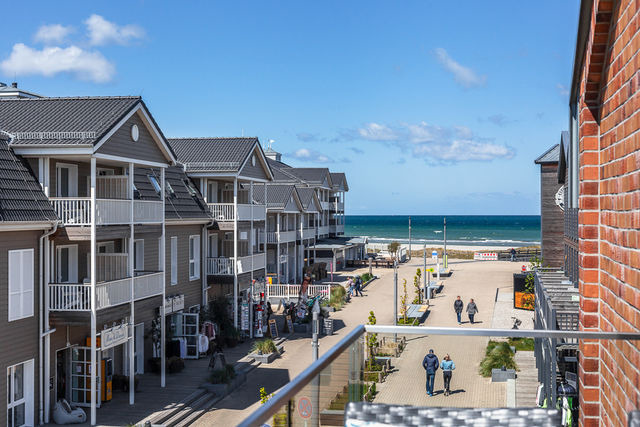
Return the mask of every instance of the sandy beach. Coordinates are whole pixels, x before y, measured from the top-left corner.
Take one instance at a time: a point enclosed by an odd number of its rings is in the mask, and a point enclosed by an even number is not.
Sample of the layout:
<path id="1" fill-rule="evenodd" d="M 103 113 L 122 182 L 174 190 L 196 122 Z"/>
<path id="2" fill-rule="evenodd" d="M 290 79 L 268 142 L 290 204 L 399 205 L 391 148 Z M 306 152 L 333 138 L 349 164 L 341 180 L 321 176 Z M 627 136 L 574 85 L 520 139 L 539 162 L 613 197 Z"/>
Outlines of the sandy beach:
<path id="1" fill-rule="evenodd" d="M 457 244 L 451 245 L 447 244 L 447 249 L 454 251 L 467 251 L 471 252 L 488 251 L 507 251 L 514 247 L 514 248 L 523 247 L 522 245 L 518 246 L 475 245 L 461 245 Z M 366 246 L 369 248 L 386 249 L 388 243 L 370 243 Z M 423 245 L 417 244 L 412 244 L 411 249 L 413 252 L 422 250 Z M 442 249 L 444 245 L 428 244 L 426 249 L 433 248 Z M 409 244 L 404 243 L 400 245 L 407 250 L 409 250 Z"/>

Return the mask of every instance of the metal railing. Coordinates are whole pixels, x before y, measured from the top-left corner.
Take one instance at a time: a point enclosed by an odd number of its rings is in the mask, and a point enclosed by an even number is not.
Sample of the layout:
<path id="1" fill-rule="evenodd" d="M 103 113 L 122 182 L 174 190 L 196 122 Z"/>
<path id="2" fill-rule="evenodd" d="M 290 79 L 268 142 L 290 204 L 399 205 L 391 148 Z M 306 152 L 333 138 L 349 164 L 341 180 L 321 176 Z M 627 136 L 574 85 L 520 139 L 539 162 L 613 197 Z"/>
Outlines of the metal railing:
<path id="1" fill-rule="evenodd" d="M 96 225 L 106 225 L 131 224 L 131 203 L 134 202 L 134 223 L 158 223 L 162 222 L 164 205 L 163 201 L 128 200 L 112 199 L 96 199 Z M 91 199 L 75 197 L 71 198 L 57 198 L 49 198 L 54 209 L 65 226 L 87 226 L 91 225 Z"/>
<path id="2" fill-rule="evenodd" d="M 248 221 L 252 219 L 255 221 L 264 221 L 266 217 L 266 205 L 262 204 L 237 204 L 237 216 L 239 221 Z M 208 207 L 214 219 L 218 221 L 233 221 L 235 218 L 234 203 L 208 203 Z"/>
<path id="3" fill-rule="evenodd" d="M 129 257 L 127 253 L 110 253 L 104 254 L 100 253 L 96 255 L 96 260 L 97 282 L 101 282 L 117 280 L 125 278 L 128 276 L 128 267 Z"/>
<path id="4" fill-rule="evenodd" d="M 49 283 L 49 309 L 53 311 L 73 312 L 80 311 L 91 311 L 91 285 L 81 284 L 63 284 Z"/>
<path id="5" fill-rule="evenodd" d="M 564 235 L 571 240 L 577 244 L 578 238 L 578 220 L 579 222 L 578 213 L 578 208 L 566 208 L 564 211 Z"/>
<path id="6" fill-rule="evenodd" d="M 329 226 L 329 232 L 335 234 L 340 233 L 344 233 L 344 225 L 340 224 L 339 225 L 333 224 Z"/>
<path id="7" fill-rule="evenodd" d="M 124 175 L 110 175 L 108 176 L 100 176 L 96 177 L 96 198 L 113 199 L 130 199 L 128 176 Z"/>
<path id="8" fill-rule="evenodd" d="M 276 298 L 297 298 L 300 291 L 301 285 L 295 284 L 267 284 L 267 297 Z M 309 285 L 307 289 L 307 296 L 312 297 L 318 295 L 323 295 L 328 298 L 330 296 L 331 286 L 330 284 L 322 284 L 320 285 Z"/>
<path id="9" fill-rule="evenodd" d="M 142 224 L 143 223 L 161 223 L 163 218 L 164 203 L 161 201 L 154 201 L 134 200 L 134 223 Z"/>
<path id="10" fill-rule="evenodd" d="M 328 235 L 330 231 L 330 227 L 327 225 L 323 226 L 319 226 L 317 229 L 317 235 L 319 236 L 324 235 Z"/>
<path id="11" fill-rule="evenodd" d="M 223 257 L 208 257 L 207 260 L 207 275 L 233 275 L 235 270 L 234 271 L 234 267 L 233 258 Z"/>
<path id="12" fill-rule="evenodd" d="M 68 198 L 50 198 L 50 200 L 56 213 L 64 225 L 76 225 L 85 226 L 91 224 L 91 198 L 66 197 Z"/>
<path id="13" fill-rule="evenodd" d="M 312 228 L 305 228 L 302 230 L 298 230 L 297 233 L 297 239 L 300 240 L 305 240 L 310 239 L 316 237 L 316 229 Z"/>
<path id="14" fill-rule="evenodd" d="M 409 326 L 358 325 L 334 346 L 325 353 L 279 390 L 265 403 L 241 422 L 240 426 L 247 427 L 269 423 L 270 418 L 284 408 L 289 407 L 289 401 L 296 398 L 298 394 L 304 390 L 312 391 L 313 387 L 320 388 L 320 374 L 326 373 L 325 369 L 329 367 L 347 352 L 359 352 L 364 350 L 363 342 L 364 334 L 368 333 L 397 335 L 430 336 L 438 335 L 459 337 L 464 336 L 472 337 L 529 338 L 551 338 L 560 339 L 565 338 L 591 340 L 640 340 L 640 333 L 564 331 L 463 328 L 456 328 Z M 349 374 L 344 378 L 345 384 L 352 380 L 351 372 L 346 372 Z M 314 421 L 310 420 L 309 426 L 319 425 L 319 417 Z M 358 401 L 359 396 L 350 396 L 349 401 Z M 315 407 L 313 411 L 319 412 L 322 408 Z M 347 371 L 354 367 L 349 365 Z M 357 342 L 362 345 L 356 347 Z M 420 392 L 424 393 L 423 387 Z"/>
<path id="15" fill-rule="evenodd" d="M 259 253 L 257 254 L 251 255 L 238 258 L 237 268 L 238 270 L 238 274 L 240 274 L 265 268 L 266 266 L 265 253 Z"/>
<path id="16" fill-rule="evenodd" d="M 136 276 L 134 279 L 134 298 L 136 301 L 142 299 L 157 295 L 161 295 L 163 290 L 162 287 L 162 282 L 163 272 L 153 272 Z"/>

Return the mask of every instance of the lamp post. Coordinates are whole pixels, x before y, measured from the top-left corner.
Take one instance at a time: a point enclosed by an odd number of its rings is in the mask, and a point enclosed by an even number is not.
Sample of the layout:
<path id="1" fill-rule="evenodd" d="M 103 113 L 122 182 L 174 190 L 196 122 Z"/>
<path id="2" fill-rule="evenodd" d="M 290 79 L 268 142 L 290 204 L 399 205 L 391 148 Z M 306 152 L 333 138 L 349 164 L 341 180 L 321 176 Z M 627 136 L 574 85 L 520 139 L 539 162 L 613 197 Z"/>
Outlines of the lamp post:
<path id="1" fill-rule="evenodd" d="M 397 312 L 398 306 L 397 296 L 398 288 L 397 263 L 397 259 L 398 258 L 394 259 L 394 266 L 393 264 L 394 270 L 394 326 L 398 325 L 397 324 L 398 314 L 398 310 Z M 394 334 L 394 342 L 397 342 L 397 334 Z"/>
<path id="2" fill-rule="evenodd" d="M 426 268 L 426 244 L 424 244 L 423 247 L 423 283 L 424 285 L 423 300 L 427 300 L 427 273 L 428 275 Z"/>
<path id="3" fill-rule="evenodd" d="M 411 256 L 411 218 L 409 215 L 409 259 L 410 261 L 412 257 Z"/>
<path id="4" fill-rule="evenodd" d="M 444 217 L 444 241 L 443 260 L 443 265 L 445 269 L 448 267 L 448 258 L 447 254 L 446 237 L 446 217 Z"/>

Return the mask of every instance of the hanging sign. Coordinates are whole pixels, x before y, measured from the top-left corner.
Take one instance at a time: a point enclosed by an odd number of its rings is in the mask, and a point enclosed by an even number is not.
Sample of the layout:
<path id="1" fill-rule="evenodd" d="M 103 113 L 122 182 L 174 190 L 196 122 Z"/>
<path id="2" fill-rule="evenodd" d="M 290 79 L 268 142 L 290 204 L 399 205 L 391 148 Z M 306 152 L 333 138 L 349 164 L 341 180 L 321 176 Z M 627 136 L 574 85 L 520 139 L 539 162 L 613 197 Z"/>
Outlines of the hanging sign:
<path id="1" fill-rule="evenodd" d="M 248 303 L 243 303 L 241 306 L 241 329 L 244 330 L 249 330 L 249 307 Z"/>
<path id="2" fill-rule="evenodd" d="M 122 344 L 126 342 L 128 338 L 128 324 L 122 324 L 111 328 L 105 329 L 101 332 L 101 348 L 102 350 L 106 349 Z"/>

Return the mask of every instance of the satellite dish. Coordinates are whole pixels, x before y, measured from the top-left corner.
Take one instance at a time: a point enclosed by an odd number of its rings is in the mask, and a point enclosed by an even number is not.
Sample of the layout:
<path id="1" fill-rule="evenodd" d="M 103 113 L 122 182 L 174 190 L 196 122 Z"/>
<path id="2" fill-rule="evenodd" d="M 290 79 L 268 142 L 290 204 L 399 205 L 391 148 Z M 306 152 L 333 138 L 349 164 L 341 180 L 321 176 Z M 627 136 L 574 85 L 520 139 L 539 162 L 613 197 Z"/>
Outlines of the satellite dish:
<path id="1" fill-rule="evenodd" d="M 565 187 L 563 186 L 559 188 L 559 189 L 555 195 L 555 202 L 558 207 L 562 210 L 564 211 L 564 199 Z"/>

